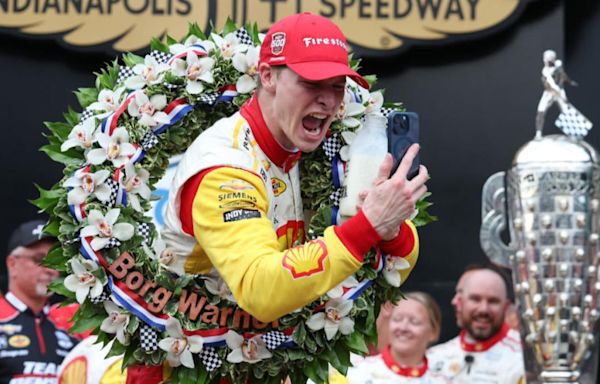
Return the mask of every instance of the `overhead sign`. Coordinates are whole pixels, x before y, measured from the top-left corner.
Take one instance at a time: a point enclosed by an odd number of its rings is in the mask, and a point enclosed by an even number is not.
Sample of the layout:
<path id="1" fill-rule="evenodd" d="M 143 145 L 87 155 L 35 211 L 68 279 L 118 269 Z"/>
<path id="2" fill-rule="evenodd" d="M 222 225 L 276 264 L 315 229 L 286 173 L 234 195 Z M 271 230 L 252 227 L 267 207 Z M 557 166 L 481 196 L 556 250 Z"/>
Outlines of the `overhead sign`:
<path id="1" fill-rule="evenodd" d="M 53 37 L 75 47 L 95 47 L 99 50 L 133 51 L 145 48 L 152 37 L 160 37 L 167 34 L 176 38 L 182 38 L 187 32 L 189 22 L 195 22 L 208 31 L 210 23 L 221 27 L 229 17 L 237 23 L 256 22 L 262 28 L 268 28 L 273 22 L 286 15 L 307 11 L 327 17 L 339 25 L 352 45 L 366 52 L 394 51 L 413 45 L 435 42 L 441 43 L 466 38 L 476 38 L 499 30 L 511 24 L 519 16 L 528 0 L 253 0 L 0 0 L 0 29 L 23 35 Z"/>

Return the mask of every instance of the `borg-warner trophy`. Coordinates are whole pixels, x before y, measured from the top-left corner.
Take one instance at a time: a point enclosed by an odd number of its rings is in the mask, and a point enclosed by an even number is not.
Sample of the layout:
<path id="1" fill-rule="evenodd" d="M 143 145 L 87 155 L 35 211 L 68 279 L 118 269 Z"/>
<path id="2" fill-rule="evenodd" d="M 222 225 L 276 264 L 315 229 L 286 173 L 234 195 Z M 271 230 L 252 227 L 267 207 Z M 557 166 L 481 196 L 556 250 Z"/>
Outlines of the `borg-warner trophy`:
<path id="1" fill-rule="evenodd" d="M 514 158 L 512 168 L 492 175 L 484 185 L 482 197 L 482 225 L 480 235 L 482 247 L 492 262 L 511 268 L 520 317 L 527 383 L 596 383 L 598 359 L 598 331 L 600 280 L 599 234 L 600 230 L 600 168 L 597 151 L 582 139 L 593 125 L 568 102 L 562 85 L 566 76 L 553 51 L 545 51 L 542 75 L 544 92 L 538 108 L 535 138 L 520 148 Z M 543 136 L 541 130 L 546 110 L 556 102 L 561 111 L 555 123 L 566 134 Z M 502 233 L 508 225 L 510 238 L 509 245 L 502 242 Z"/>

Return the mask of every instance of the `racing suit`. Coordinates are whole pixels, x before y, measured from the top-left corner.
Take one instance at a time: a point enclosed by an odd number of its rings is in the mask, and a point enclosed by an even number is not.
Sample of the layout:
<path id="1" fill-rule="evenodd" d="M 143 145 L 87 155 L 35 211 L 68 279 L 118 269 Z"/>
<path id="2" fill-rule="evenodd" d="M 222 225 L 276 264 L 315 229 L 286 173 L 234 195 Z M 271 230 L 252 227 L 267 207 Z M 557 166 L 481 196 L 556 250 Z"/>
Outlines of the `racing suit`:
<path id="1" fill-rule="evenodd" d="M 197 138 L 184 155 L 174 177 L 165 218 L 166 228 L 163 232 L 163 237 L 176 254 L 172 267 L 176 272 L 208 273 L 214 266 L 230 288 L 239 306 L 256 318 L 264 322 L 270 322 L 313 301 L 337 285 L 361 267 L 364 255 L 372 246 L 381 245 L 382 252 L 407 258 L 411 267 L 400 272 L 404 281 L 418 258 L 418 240 L 414 226 L 408 221 L 403 224 L 397 238 L 387 242 L 383 242 L 362 211 L 341 225 L 328 227 L 322 237 L 304 244 L 304 222 L 297 161 L 301 152 L 287 151 L 275 140 L 264 121 L 257 98 L 253 96 L 236 114 L 219 121 Z"/>
<path id="2" fill-rule="evenodd" d="M 471 340 L 464 330 L 458 336 L 443 344 L 437 345 L 429 349 L 427 355 L 429 359 L 430 370 L 441 373 L 457 384 L 465 383 L 482 384 L 510 384 L 525 383 L 524 376 L 525 373 L 519 332 L 510 329 L 505 323 L 501 330 L 489 339 L 484 341 L 477 341 Z"/>
<path id="3" fill-rule="evenodd" d="M 380 355 L 371 356 L 367 357 L 354 367 L 349 369 L 345 378 L 340 375 L 330 378 L 330 384 L 408 384 L 412 383 L 431 384 L 447 384 L 451 382 L 438 372 L 432 372 L 428 367 L 428 361 L 426 357 L 420 367 L 405 367 L 396 363 L 388 346 Z"/>
<path id="4" fill-rule="evenodd" d="M 37 316 L 20 300 L 9 291 L 4 297 L 0 298 L 0 384 L 55 384 L 57 380 L 57 370 L 63 359 L 78 341 L 57 327 L 49 314 L 50 307 L 46 306 Z"/>

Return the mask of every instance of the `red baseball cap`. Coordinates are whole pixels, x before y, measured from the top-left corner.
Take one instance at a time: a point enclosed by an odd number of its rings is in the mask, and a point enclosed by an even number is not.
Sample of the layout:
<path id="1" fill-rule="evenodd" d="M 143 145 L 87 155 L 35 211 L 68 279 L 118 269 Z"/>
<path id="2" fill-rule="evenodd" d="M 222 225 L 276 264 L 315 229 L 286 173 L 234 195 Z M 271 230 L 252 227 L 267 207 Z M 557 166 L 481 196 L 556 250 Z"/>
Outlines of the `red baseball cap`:
<path id="1" fill-rule="evenodd" d="M 286 65 L 301 77 L 310 80 L 323 80 L 344 75 L 351 78 L 364 88 L 369 89 L 369 84 L 365 79 L 349 67 L 348 59 L 347 42 L 341 30 L 331 21 L 324 17 L 307 12 L 285 17 L 271 26 L 261 46 L 259 63 L 266 63 L 273 66 Z"/>

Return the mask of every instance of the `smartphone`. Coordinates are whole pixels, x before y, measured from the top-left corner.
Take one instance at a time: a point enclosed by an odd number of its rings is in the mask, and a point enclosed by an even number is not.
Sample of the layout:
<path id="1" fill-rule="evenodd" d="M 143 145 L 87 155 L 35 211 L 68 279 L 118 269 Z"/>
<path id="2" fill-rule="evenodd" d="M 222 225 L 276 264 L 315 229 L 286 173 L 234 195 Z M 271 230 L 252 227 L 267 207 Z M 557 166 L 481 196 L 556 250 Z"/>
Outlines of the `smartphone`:
<path id="1" fill-rule="evenodd" d="M 392 154 L 394 161 L 393 167 L 390 176 L 395 173 L 403 157 L 410 146 L 415 143 L 419 143 L 419 117 L 417 113 L 411 112 L 406 112 L 394 111 L 388 115 L 387 133 L 388 143 L 388 152 Z M 408 173 L 406 178 L 411 179 L 417 175 L 419 171 L 420 161 L 418 154 L 414 160 Z"/>

